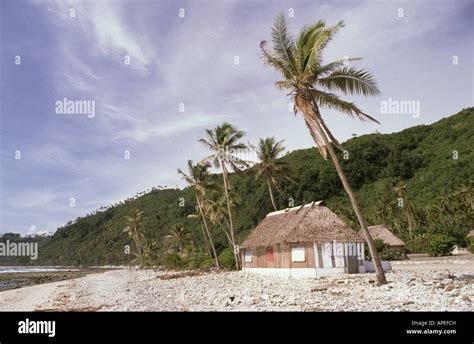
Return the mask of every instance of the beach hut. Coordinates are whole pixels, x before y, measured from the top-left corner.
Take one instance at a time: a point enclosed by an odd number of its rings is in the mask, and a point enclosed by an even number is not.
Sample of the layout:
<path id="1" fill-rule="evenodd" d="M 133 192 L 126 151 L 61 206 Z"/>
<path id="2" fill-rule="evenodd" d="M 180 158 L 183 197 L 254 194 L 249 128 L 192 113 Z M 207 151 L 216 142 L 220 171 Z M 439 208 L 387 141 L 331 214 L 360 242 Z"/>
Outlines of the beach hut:
<path id="1" fill-rule="evenodd" d="M 396 255 L 396 259 L 405 259 L 407 258 L 405 250 L 405 243 L 399 238 L 389 229 L 383 225 L 376 225 L 368 227 L 370 233 L 373 240 L 380 240 L 391 248 L 392 252 L 399 251 Z M 365 236 L 361 230 L 359 234 L 365 241 Z"/>
<path id="2" fill-rule="evenodd" d="M 388 228 L 383 225 L 375 225 L 368 227 L 370 233 L 373 240 L 379 239 L 392 248 L 397 249 L 404 250 L 405 243 L 391 232 Z M 361 230 L 359 233 L 361 237 L 365 240 L 365 236 Z"/>
<path id="3" fill-rule="evenodd" d="M 243 271 L 290 276 L 314 276 L 341 273 L 354 273 L 365 272 L 364 261 L 364 240 L 334 213 L 319 202 L 313 202 L 306 205 L 269 213 L 250 234 L 240 247 Z"/>

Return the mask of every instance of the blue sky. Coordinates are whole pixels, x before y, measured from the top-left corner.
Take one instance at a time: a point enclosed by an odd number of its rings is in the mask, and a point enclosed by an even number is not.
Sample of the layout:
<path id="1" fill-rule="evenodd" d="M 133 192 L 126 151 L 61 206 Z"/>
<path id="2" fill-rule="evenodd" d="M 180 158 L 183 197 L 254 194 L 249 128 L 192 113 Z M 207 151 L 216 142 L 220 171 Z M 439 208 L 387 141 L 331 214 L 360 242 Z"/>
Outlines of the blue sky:
<path id="1" fill-rule="evenodd" d="M 287 94 L 274 88 L 273 82 L 279 80 L 276 73 L 263 64 L 259 56 L 259 41 L 269 39 L 274 16 L 280 12 L 295 14 L 288 19 L 295 34 L 302 25 L 322 19 L 331 25 L 342 18 L 346 24 L 328 48 L 325 57 L 328 61 L 348 56 L 365 58 L 356 64 L 367 69 L 375 75 L 382 93 L 374 98 L 350 97 L 364 110 L 378 119 L 382 125 L 357 122 L 332 111 L 323 112 L 328 125 L 342 142 L 351 136 L 378 131 L 388 133 L 416 125 L 432 123 L 473 104 L 473 2 L 468 0 L 448 1 L 226 1 L 122 1 L 118 0 L 50 1 L 0 0 L 1 117 L 0 122 L 0 232 L 32 233 L 53 230 L 68 221 L 157 185 L 184 186 L 175 172 L 178 167 L 185 168 L 187 159 L 200 160 L 207 152 L 197 141 L 207 129 L 228 120 L 247 133 L 247 141 L 256 142 L 259 137 L 277 136 L 289 150 L 311 147 L 312 143 L 301 118 L 289 113 Z M 93 118 L 82 115 L 56 115 L 55 102 L 65 97 L 72 100 L 95 100 L 97 112 Z M 381 114 L 380 103 L 387 99 L 419 101 L 421 110 L 419 118 L 408 114 Z M 21 64 L 15 64 L 15 56 L 21 56 Z M 21 159 L 15 159 L 15 151 L 21 151 Z M 130 151 L 130 159 L 124 159 L 124 151 Z M 179 16 L 180 7 L 185 11 L 184 19 Z M 70 206 L 70 197 L 75 198 L 75 207 Z M 239 57 L 239 65 L 234 64 L 234 56 Z M 126 55 L 130 57 L 130 64 L 124 63 Z M 184 112 L 179 111 L 180 102 L 184 104 Z M 457 56 L 458 64 L 453 64 L 453 56 Z"/>

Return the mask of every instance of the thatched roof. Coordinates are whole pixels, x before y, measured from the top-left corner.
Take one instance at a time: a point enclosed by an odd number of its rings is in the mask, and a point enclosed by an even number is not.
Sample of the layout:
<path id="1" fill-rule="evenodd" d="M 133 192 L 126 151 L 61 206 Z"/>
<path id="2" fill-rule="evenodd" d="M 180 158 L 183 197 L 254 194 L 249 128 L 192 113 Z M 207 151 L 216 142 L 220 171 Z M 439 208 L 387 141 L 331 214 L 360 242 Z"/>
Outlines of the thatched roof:
<path id="1" fill-rule="evenodd" d="M 467 235 L 468 238 L 474 237 L 474 230 L 471 230 Z"/>
<path id="2" fill-rule="evenodd" d="M 390 246 L 404 246 L 405 244 L 403 241 L 396 236 L 387 228 L 383 225 L 376 225 L 374 226 L 369 226 L 368 228 L 371 235 L 374 240 L 377 239 L 381 240 L 386 244 Z M 359 232 L 359 233 L 361 237 L 365 239 L 365 237 L 362 231 Z"/>
<path id="3" fill-rule="evenodd" d="M 363 242 L 359 235 L 347 225 L 335 214 L 326 207 L 319 205 L 321 202 L 313 202 L 304 206 L 291 208 L 280 211 L 269 213 L 266 217 L 250 234 L 240 247 L 245 248 L 251 248 L 263 246 L 272 246 L 276 244 L 287 243 L 294 243 L 313 242 L 322 243 L 335 241 L 340 242 Z"/>

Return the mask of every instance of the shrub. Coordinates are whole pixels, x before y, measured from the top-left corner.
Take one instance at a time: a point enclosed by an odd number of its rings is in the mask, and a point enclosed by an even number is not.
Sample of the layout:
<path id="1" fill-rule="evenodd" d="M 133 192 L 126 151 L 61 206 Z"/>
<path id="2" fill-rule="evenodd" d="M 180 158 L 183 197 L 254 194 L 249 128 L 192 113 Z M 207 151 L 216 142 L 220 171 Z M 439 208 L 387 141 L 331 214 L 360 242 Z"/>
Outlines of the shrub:
<path id="1" fill-rule="evenodd" d="M 374 244 L 379 254 L 380 259 L 388 261 L 393 260 L 397 260 L 405 258 L 405 253 L 403 250 L 392 248 L 381 240 L 379 239 L 375 239 Z M 370 253 L 370 249 L 369 251 L 368 245 L 365 245 L 365 254 L 368 259 L 372 259 Z"/>
<path id="2" fill-rule="evenodd" d="M 233 252 L 231 248 L 225 248 L 219 256 L 218 259 L 221 267 L 227 269 L 235 269 L 235 260 Z"/>
<path id="3" fill-rule="evenodd" d="M 472 253 L 474 253 L 474 238 L 470 238 L 470 240 L 468 242 L 468 250 Z"/>
<path id="4" fill-rule="evenodd" d="M 429 240 L 429 238 L 428 234 L 419 234 L 410 239 L 406 240 L 407 248 L 410 253 L 422 253 L 427 252 L 427 244 Z"/>
<path id="5" fill-rule="evenodd" d="M 215 260 L 210 257 L 206 254 L 198 252 L 191 255 L 182 260 L 186 269 L 208 269 L 214 266 L 215 264 Z"/>
<path id="6" fill-rule="evenodd" d="M 435 234 L 430 236 L 427 245 L 427 253 L 431 256 L 435 256 L 433 257 L 439 256 L 450 255 L 453 248 L 455 244 L 455 239 L 447 235 L 443 234 Z"/>
<path id="7" fill-rule="evenodd" d="M 182 268 L 184 264 L 183 260 L 179 254 L 177 253 L 167 253 L 163 255 L 161 259 L 161 263 L 165 268 L 170 269 L 177 269 Z"/>
<path id="8" fill-rule="evenodd" d="M 406 258 L 406 255 L 404 250 L 399 248 L 393 248 L 388 245 L 384 245 L 386 246 L 381 250 L 377 252 L 379 252 L 379 256 L 381 260 L 389 261 L 394 260 L 398 260 Z"/>
<path id="9" fill-rule="evenodd" d="M 207 270 L 215 267 L 215 262 L 214 258 L 206 256 L 200 263 L 199 266 L 200 269 L 204 269 Z"/>

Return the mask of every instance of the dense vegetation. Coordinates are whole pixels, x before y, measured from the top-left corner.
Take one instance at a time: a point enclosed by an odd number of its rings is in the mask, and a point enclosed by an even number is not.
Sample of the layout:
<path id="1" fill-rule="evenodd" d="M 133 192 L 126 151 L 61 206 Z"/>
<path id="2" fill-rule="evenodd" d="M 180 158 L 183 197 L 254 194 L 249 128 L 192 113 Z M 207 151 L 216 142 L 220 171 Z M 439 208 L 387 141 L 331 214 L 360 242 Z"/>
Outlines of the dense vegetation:
<path id="1" fill-rule="evenodd" d="M 411 252 L 427 252 L 449 241 L 442 234 L 453 239 L 456 244 L 467 246 L 466 234 L 474 227 L 473 197 L 474 193 L 474 107 L 430 125 L 416 126 L 395 134 L 373 134 L 352 138 L 343 144 L 348 159 L 342 152 L 338 152 L 341 163 L 356 193 L 369 224 L 384 224 L 403 240 Z M 182 189 L 158 189 L 91 215 L 81 218 L 58 229 L 53 236 L 41 241 L 38 263 L 56 265 L 129 264 L 134 258 L 134 241 L 123 231 L 127 224 L 127 220 L 138 208 L 143 212 L 141 220 L 148 261 L 175 264 L 185 267 L 212 266 L 213 260 L 206 252 L 199 220 L 189 215 L 196 214 L 196 196 L 193 187 Z M 292 181 L 284 179 L 280 181 L 285 197 L 275 193 L 275 201 L 278 208 L 298 205 L 315 200 L 323 201 L 357 230 L 357 220 L 333 165 L 322 158 L 315 148 L 292 151 L 282 157 Z M 255 225 L 273 208 L 265 180 L 255 178 L 256 165 L 238 173 L 229 173 L 232 200 L 235 204 L 234 228 L 237 242 L 241 242 Z M 166 237 L 178 227 L 186 229 L 186 255 L 173 255 L 166 245 Z M 232 254 L 224 234 L 210 223 L 217 252 L 225 266 L 231 266 Z M 221 175 L 212 175 L 216 182 L 223 180 Z M 131 254 L 126 254 L 125 245 L 130 245 Z M 428 247 L 431 238 L 436 241 Z M 183 156 L 183 167 L 187 159 Z"/>

